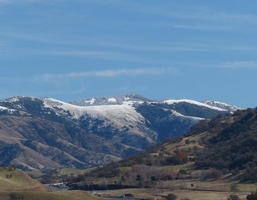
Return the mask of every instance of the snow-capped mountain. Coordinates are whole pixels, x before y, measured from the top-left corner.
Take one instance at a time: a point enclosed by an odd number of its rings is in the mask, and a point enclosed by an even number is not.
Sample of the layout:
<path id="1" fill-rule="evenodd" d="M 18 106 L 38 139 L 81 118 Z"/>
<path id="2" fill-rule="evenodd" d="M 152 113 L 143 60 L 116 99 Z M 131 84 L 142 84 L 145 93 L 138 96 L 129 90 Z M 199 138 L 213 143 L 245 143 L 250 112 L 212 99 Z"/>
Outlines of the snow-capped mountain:
<path id="1" fill-rule="evenodd" d="M 176 100 L 172 99 L 166 100 L 155 100 L 147 98 L 144 97 L 137 94 L 127 94 L 129 95 L 125 95 L 106 97 L 97 97 L 81 100 L 73 101 L 69 103 L 71 104 L 81 106 L 86 106 L 107 105 L 124 105 L 124 104 L 128 105 L 141 104 L 145 102 L 150 103 L 160 103 L 173 104 L 177 104 L 188 103 L 188 104 L 201 106 L 222 111 L 228 111 L 233 112 L 241 108 L 238 107 L 233 105 L 232 105 L 216 101 L 201 101 L 203 102 L 193 100 L 185 99 L 180 99 Z"/>
<path id="2" fill-rule="evenodd" d="M 87 106 L 104 105 L 116 105 L 129 104 L 133 104 L 147 102 L 154 102 L 153 100 L 149 99 L 148 99 L 137 94 L 127 94 L 129 95 L 124 95 L 108 97 L 104 97 L 92 98 L 83 100 L 73 101 L 69 103 L 80 106 Z"/>
<path id="3" fill-rule="evenodd" d="M 11 158 L 0 162 L 0 164 L 14 164 L 22 168 L 29 169 L 38 169 L 62 167 L 90 167 L 122 158 L 142 150 L 157 142 L 162 141 L 166 138 L 181 135 L 187 131 L 200 120 L 209 119 L 219 114 L 232 112 L 239 108 L 234 106 L 213 101 L 201 102 L 190 100 L 174 100 L 156 101 L 145 98 L 138 95 L 125 95 L 123 96 L 96 98 L 68 103 L 50 98 L 20 97 L 15 97 L 0 101 L 0 158 L 3 152 L 10 151 L 14 152 Z"/>
<path id="4" fill-rule="evenodd" d="M 220 102 L 216 101 L 204 101 L 203 103 L 211 106 L 220 108 L 230 112 L 235 112 L 236 110 L 240 110 L 240 108 L 236 106 Z"/>

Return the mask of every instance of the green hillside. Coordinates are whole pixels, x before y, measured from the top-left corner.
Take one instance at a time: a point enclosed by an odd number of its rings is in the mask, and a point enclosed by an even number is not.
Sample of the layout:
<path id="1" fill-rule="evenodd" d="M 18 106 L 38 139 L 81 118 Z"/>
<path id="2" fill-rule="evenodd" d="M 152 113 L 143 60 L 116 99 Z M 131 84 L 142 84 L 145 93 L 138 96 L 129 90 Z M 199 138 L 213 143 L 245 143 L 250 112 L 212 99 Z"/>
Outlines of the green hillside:
<path id="1" fill-rule="evenodd" d="M 24 172 L 20 170 L 10 167 L 6 168 L 0 168 L 0 190 L 1 192 L 10 191 L 47 191 L 47 189 L 41 184 L 37 181 L 31 178 Z"/>
<path id="2" fill-rule="evenodd" d="M 4 168 L 0 168 L 0 200 L 98 200 L 93 197 L 86 192 L 80 191 L 67 191 L 55 192 L 51 192 L 43 185 L 37 181 L 33 179 L 24 172 L 15 168 L 9 167 Z"/>
<path id="3" fill-rule="evenodd" d="M 165 184 L 169 181 L 179 180 L 183 182 L 184 180 L 191 181 L 213 181 L 217 180 L 229 183 L 227 188 L 234 187 L 233 184 L 244 183 L 253 183 L 257 182 L 256 170 L 257 166 L 257 109 L 249 109 L 236 112 L 230 115 L 222 115 L 210 120 L 203 121 L 194 127 L 183 137 L 170 139 L 154 147 L 148 151 L 118 162 L 109 164 L 86 173 L 75 178 L 70 179 L 70 185 L 77 189 L 89 189 L 90 185 L 93 187 L 108 187 L 112 188 L 135 187 L 150 187 Z"/>
<path id="4" fill-rule="evenodd" d="M 93 197 L 86 192 L 80 191 L 64 191 L 60 192 L 10 192 L 0 192 L 0 200 L 44 200 L 97 200 L 97 198 Z"/>

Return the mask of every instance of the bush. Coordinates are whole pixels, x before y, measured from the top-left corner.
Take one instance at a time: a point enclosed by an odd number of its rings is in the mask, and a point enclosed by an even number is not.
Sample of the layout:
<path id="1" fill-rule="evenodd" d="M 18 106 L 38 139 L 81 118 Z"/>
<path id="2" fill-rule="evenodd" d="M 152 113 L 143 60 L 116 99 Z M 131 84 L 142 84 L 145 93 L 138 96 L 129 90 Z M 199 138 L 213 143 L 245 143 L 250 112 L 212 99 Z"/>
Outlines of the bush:
<path id="1" fill-rule="evenodd" d="M 166 200 L 176 200 L 177 198 L 177 196 L 175 194 L 171 193 L 166 196 Z"/>
<path id="2" fill-rule="evenodd" d="M 238 190 L 238 188 L 236 184 L 231 184 L 230 189 L 231 192 L 237 192 Z"/>
<path id="3" fill-rule="evenodd" d="M 232 194 L 232 196 L 231 194 L 228 198 L 228 200 L 240 200 L 239 196 L 237 195 Z"/>
<path id="4" fill-rule="evenodd" d="M 133 198 L 135 196 L 133 194 L 127 193 L 129 194 L 125 194 L 124 193 L 123 198 Z"/>
<path id="5" fill-rule="evenodd" d="M 200 175 L 200 179 L 203 180 L 216 179 L 222 176 L 222 172 L 220 170 L 214 169 L 209 169 L 205 171 L 203 171 Z"/>
<path id="6" fill-rule="evenodd" d="M 257 200 L 257 192 L 253 193 L 250 193 L 252 194 L 248 195 L 246 199 L 249 200 Z"/>
<path id="7" fill-rule="evenodd" d="M 122 177 L 122 183 L 125 185 L 130 185 L 140 187 L 151 187 L 156 184 L 156 182 L 164 180 L 171 180 L 176 178 L 177 177 L 177 173 L 174 171 L 167 169 L 163 169 L 156 167 L 149 166 L 143 165 L 135 165 L 131 167 L 131 170 L 127 171 Z"/>
<path id="8" fill-rule="evenodd" d="M 9 195 L 9 199 L 12 200 L 24 200 L 24 196 L 16 193 L 10 193 Z"/>
<path id="9" fill-rule="evenodd" d="M 243 175 L 241 175 L 240 180 L 240 181 L 245 182 L 256 182 L 257 178 L 257 174 L 256 173 L 257 167 L 248 167 Z"/>

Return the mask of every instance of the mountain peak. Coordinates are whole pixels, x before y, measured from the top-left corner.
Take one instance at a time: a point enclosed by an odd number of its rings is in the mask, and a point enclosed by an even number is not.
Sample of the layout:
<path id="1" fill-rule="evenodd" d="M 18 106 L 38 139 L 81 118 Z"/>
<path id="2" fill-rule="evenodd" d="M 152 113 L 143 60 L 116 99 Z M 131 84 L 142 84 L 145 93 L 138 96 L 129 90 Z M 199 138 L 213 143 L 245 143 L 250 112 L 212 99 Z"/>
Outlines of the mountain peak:
<path id="1" fill-rule="evenodd" d="M 3 101 L 7 102 L 11 102 L 11 103 L 19 101 L 23 99 L 36 99 L 36 97 L 28 96 L 14 96 L 9 98 L 8 98 Z"/>
<path id="2" fill-rule="evenodd" d="M 235 112 L 237 110 L 242 109 L 236 106 L 220 102 L 211 100 L 212 101 L 199 101 L 187 99 L 181 99 L 173 100 L 175 99 L 170 99 L 168 100 L 164 100 L 163 103 L 171 105 L 180 104 L 190 104 L 198 106 L 200 106 L 204 107 L 221 111 L 231 112 Z"/>
<path id="3" fill-rule="evenodd" d="M 233 105 L 217 101 L 211 100 L 207 100 L 209 101 L 204 101 L 203 103 L 208 105 L 211 106 L 217 107 L 223 109 L 224 109 L 230 112 L 236 112 L 234 111 L 239 110 L 242 108 Z"/>
<path id="4" fill-rule="evenodd" d="M 115 105 L 130 104 L 148 102 L 153 102 L 153 100 L 149 99 L 137 94 L 131 93 L 133 94 L 128 94 L 116 96 L 102 97 L 96 97 L 88 99 L 73 101 L 69 103 L 80 106 L 86 106 L 105 105 Z"/>

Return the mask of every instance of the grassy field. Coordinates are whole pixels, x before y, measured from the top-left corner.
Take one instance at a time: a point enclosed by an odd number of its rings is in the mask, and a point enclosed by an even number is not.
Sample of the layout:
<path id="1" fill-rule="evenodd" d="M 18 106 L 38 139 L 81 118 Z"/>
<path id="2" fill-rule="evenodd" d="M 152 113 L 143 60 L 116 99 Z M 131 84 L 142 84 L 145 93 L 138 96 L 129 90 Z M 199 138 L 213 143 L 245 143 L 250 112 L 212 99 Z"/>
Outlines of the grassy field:
<path id="1" fill-rule="evenodd" d="M 68 168 L 65 168 L 58 170 L 56 174 L 60 176 L 63 175 L 69 175 L 73 174 L 74 175 L 78 175 L 82 174 L 87 173 L 94 169 L 95 168 L 83 169 L 78 169 Z"/>
<path id="2" fill-rule="evenodd" d="M 83 191 L 67 191 L 55 192 L 51 192 L 43 185 L 37 181 L 33 179 L 24 172 L 20 170 L 16 169 L 4 168 L 0 168 L 0 200 L 99 200 L 88 193 Z"/>
<path id="3" fill-rule="evenodd" d="M 255 192 L 257 189 L 257 184 L 237 184 L 237 187 L 238 191 L 251 192 Z"/>
<path id="4" fill-rule="evenodd" d="M 22 171 L 17 169 L 13 170 L 12 170 L 5 168 L 0 168 L 0 191 L 4 192 L 5 191 L 47 191 L 47 189 L 41 184 L 37 181 L 31 178 L 25 173 Z"/>
<path id="5" fill-rule="evenodd" d="M 176 195 L 178 200 L 184 199 L 195 200 L 226 200 L 230 194 L 237 194 L 242 200 L 246 199 L 246 195 L 256 190 L 257 184 L 238 184 L 222 181 L 207 181 L 203 182 L 199 181 L 189 181 L 183 180 L 165 181 L 165 185 L 160 185 L 160 187 L 171 189 L 158 189 L 157 184 L 155 188 L 147 189 L 127 189 L 103 191 L 95 191 L 91 193 L 83 191 L 69 191 L 51 192 L 39 182 L 33 179 L 21 170 L 4 168 L 0 168 L 0 200 L 99 200 L 104 199 L 109 196 L 111 197 L 115 196 L 117 197 L 126 194 L 132 194 L 136 197 L 141 198 L 153 198 L 157 200 L 161 200 L 165 199 L 164 197 L 171 193 Z M 72 169 L 66 169 L 58 173 L 63 174 L 67 174 L 74 173 L 79 174 L 84 171 L 75 171 Z M 176 170 L 189 168 L 191 165 L 182 165 L 176 166 Z M 124 173 L 130 169 L 129 167 L 119 168 Z M 231 185 L 236 185 L 234 193 L 231 190 Z"/>
<path id="6" fill-rule="evenodd" d="M 166 184 L 160 186 L 167 189 L 161 189 L 157 186 L 149 189 L 123 189 L 119 190 L 99 191 L 95 193 L 101 197 L 108 197 L 108 196 L 112 197 L 117 196 L 115 197 L 121 196 L 125 194 L 131 194 L 138 198 L 146 198 L 160 200 L 164 200 L 164 197 L 171 193 L 176 195 L 178 200 L 186 199 L 193 200 L 227 200 L 231 194 L 238 195 L 241 200 L 245 200 L 247 195 L 252 192 L 256 191 L 257 184 L 239 184 L 222 181 L 207 181 L 203 182 L 199 181 L 185 181 L 179 180 L 175 181 L 170 181 L 172 182 L 167 181 Z M 195 187 L 191 187 L 192 184 Z"/>
<path id="7" fill-rule="evenodd" d="M 177 171 L 182 170 L 186 170 L 191 169 L 194 164 L 193 162 L 188 162 L 188 163 L 180 165 L 165 166 L 160 167 L 160 168 L 172 170 Z"/>
<path id="8" fill-rule="evenodd" d="M 95 197 L 94 197 L 86 192 L 80 191 L 64 191 L 60 192 L 14 192 L 10 193 L 6 192 L 0 192 L 0 200 L 17 200 L 15 199 L 24 200 L 99 200 Z"/>
<path id="9" fill-rule="evenodd" d="M 125 194 L 133 194 L 135 197 L 140 198 L 152 198 L 158 200 L 162 200 L 166 199 L 164 197 L 171 193 L 176 195 L 178 200 L 186 199 L 193 200 L 227 200 L 229 196 L 229 195 L 234 194 L 238 195 L 242 200 L 246 199 L 246 195 L 249 193 L 242 192 L 238 192 L 234 193 L 228 192 L 207 191 L 203 191 L 185 190 L 177 190 L 157 189 L 151 188 L 153 189 L 125 189 L 121 190 L 103 191 L 99 191 L 96 193 L 100 196 L 108 197 L 109 196 L 121 196 Z"/>

